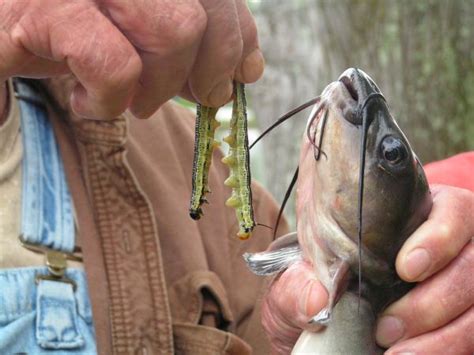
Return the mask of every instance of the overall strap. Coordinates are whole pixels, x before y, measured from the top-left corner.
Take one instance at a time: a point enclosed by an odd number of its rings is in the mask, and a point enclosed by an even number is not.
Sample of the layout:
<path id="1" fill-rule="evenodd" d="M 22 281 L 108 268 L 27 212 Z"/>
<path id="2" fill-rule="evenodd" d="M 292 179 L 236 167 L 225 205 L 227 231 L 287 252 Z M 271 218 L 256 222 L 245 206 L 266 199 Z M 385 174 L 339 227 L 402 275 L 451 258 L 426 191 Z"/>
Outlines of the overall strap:
<path id="1" fill-rule="evenodd" d="M 19 99 L 21 112 L 21 127 L 24 150 L 23 165 L 22 217 L 21 230 L 23 241 L 29 244 L 38 245 L 59 251 L 70 252 L 74 250 L 75 241 L 74 220 L 72 203 L 65 175 L 62 161 L 52 127 L 47 117 L 47 112 L 40 95 L 31 87 L 20 81 L 15 81 L 16 94 Z"/>
<path id="2" fill-rule="evenodd" d="M 67 259 L 79 258 L 72 254 L 75 246 L 75 237 L 73 207 L 61 157 L 52 126 L 48 119 L 47 111 L 40 94 L 27 84 L 16 80 L 15 85 L 16 96 L 20 101 L 22 138 L 24 149 L 23 164 L 21 241 L 26 248 L 45 254 L 49 274 L 37 274 L 36 279 L 36 321 L 35 332 L 37 344 L 44 349 L 78 349 L 84 346 L 84 338 L 80 331 L 77 304 L 75 293 L 77 285 L 66 273 Z"/>

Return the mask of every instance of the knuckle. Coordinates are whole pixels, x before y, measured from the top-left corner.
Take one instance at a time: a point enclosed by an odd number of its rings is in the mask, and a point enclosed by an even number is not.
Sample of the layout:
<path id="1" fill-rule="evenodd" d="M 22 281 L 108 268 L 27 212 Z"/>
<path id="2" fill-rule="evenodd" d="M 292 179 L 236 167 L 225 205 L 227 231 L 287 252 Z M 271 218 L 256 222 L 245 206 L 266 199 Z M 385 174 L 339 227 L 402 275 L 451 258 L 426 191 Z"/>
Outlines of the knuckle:
<path id="1" fill-rule="evenodd" d="M 433 299 L 429 299 L 425 297 L 415 297 L 411 303 L 411 312 L 410 314 L 413 321 L 411 325 L 415 328 L 416 334 L 422 333 L 427 329 L 433 329 L 437 323 L 438 325 L 439 319 L 438 312 L 432 311 L 435 309 L 439 309 L 439 304 L 437 305 L 433 304 Z"/>
<path id="2" fill-rule="evenodd" d="M 467 272 L 474 269 L 474 244 L 473 242 L 469 242 L 461 252 L 458 259 L 459 259 L 459 267 L 462 271 L 466 271 Z M 474 278 L 470 278 L 470 282 L 474 282 Z"/>
<path id="3" fill-rule="evenodd" d="M 174 34 L 171 39 L 185 47 L 191 46 L 197 39 L 201 37 L 205 29 L 207 22 L 206 12 L 198 5 L 194 5 L 184 11 L 178 16 L 176 16 L 169 24 L 173 27 L 168 30 Z"/>
<path id="4" fill-rule="evenodd" d="M 252 17 L 249 15 L 245 20 L 241 22 L 241 26 L 242 36 L 245 43 L 251 45 L 251 46 L 255 46 L 257 42 L 257 38 L 258 34 L 257 31 L 257 27 Z"/>
<path id="5" fill-rule="evenodd" d="M 453 232 L 453 228 L 451 224 L 447 222 L 443 222 L 438 225 L 438 239 L 443 242 L 447 242 L 453 237 L 452 232 Z"/>
<path id="6" fill-rule="evenodd" d="M 266 332 L 267 332 L 267 330 L 269 322 L 270 314 L 267 301 L 264 299 L 261 306 L 261 321 L 262 325 Z"/>
<path id="7" fill-rule="evenodd" d="M 289 346 L 295 342 L 298 336 L 302 330 L 292 326 L 282 317 L 280 313 L 271 307 L 268 303 L 264 302 L 262 305 L 261 317 L 262 326 L 270 341 L 274 347 L 281 348 L 285 348 Z"/>
<path id="8" fill-rule="evenodd" d="M 261 318 L 262 326 L 264 330 L 270 339 L 278 338 L 280 328 L 277 311 L 270 306 L 268 302 L 264 302 L 262 305 Z"/>
<path id="9" fill-rule="evenodd" d="M 225 43 L 219 52 L 220 62 L 227 66 L 229 70 L 233 70 L 237 65 L 240 62 L 243 51 L 243 40 L 239 33 L 235 33 L 228 37 Z"/>
<path id="10" fill-rule="evenodd" d="M 118 90 L 131 89 L 134 85 L 140 75 L 142 68 L 141 59 L 133 49 L 125 55 L 119 57 L 111 55 L 113 53 L 105 53 L 100 60 L 100 64 L 94 66 L 95 76 L 100 79 L 96 94 L 100 96 L 108 96 L 112 93 Z"/>
<path id="11" fill-rule="evenodd" d="M 200 40 L 207 26 L 207 18 L 206 13 L 198 2 L 189 2 L 188 4 L 180 6 L 164 14 L 160 9 L 160 14 L 153 19 L 154 23 L 150 27 L 147 44 L 145 44 L 145 49 L 154 50 L 164 55 L 174 53 L 193 46 Z"/>

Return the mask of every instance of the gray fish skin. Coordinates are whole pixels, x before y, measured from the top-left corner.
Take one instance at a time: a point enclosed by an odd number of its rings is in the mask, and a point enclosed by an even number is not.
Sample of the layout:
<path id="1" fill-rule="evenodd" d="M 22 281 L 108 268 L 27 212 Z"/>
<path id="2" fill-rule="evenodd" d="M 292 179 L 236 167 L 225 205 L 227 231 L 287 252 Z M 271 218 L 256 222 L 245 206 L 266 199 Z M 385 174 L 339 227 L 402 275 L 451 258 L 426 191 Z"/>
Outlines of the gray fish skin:
<path id="1" fill-rule="evenodd" d="M 350 293 L 344 293 L 334 308 L 330 325 L 315 333 L 305 331 L 299 338 L 292 351 L 291 355 L 306 355 L 310 354 L 315 355 L 368 355 L 383 354 L 383 350 L 376 345 L 373 332 L 375 317 L 370 305 L 367 301 L 362 300 L 359 307 L 359 301 L 357 295 Z"/>

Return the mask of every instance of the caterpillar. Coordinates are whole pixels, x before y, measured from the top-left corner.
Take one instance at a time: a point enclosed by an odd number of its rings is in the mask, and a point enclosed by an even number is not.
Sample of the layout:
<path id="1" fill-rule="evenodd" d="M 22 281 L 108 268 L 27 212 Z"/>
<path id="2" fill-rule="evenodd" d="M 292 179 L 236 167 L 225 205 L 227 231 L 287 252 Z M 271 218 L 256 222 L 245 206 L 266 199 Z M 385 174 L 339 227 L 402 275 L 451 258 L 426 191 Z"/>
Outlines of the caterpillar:
<path id="1" fill-rule="evenodd" d="M 240 83 L 235 83 L 234 88 L 234 98 L 232 114 L 230 125 L 231 133 L 223 139 L 230 147 L 229 154 L 221 160 L 223 163 L 229 166 L 230 172 L 230 176 L 225 180 L 224 184 L 232 188 L 232 195 L 226 202 L 227 206 L 235 208 L 238 222 L 239 222 L 239 231 L 237 235 L 240 239 L 245 239 L 249 238 L 255 225 L 252 202 L 251 179 L 248 139 L 246 101 L 244 85 Z"/>
<path id="2" fill-rule="evenodd" d="M 234 83 L 234 98 L 230 128 L 230 134 L 223 139 L 230 147 L 229 154 L 221 160 L 230 168 L 230 176 L 224 181 L 225 185 L 232 188 L 232 195 L 226 202 L 227 206 L 235 208 L 239 227 L 237 236 L 241 239 L 249 238 L 255 225 L 252 202 L 251 181 L 248 140 L 246 102 L 244 85 L 240 83 Z M 214 138 L 215 129 L 220 125 L 216 119 L 217 109 L 198 104 L 195 131 L 195 138 L 192 183 L 192 192 L 189 211 L 191 218 L 198 220 L 202 215 L 202 204 L 207 201 L 205 196 L 210 190 L 208 184 L 209 169 L 211 164 L 213 150 L 219 143 Z"/>
<path id="3" fill-rule="evenodd" d="M 192 181 L 192 192 L 189 211 L 191 219 L 198 220 L 202 215 L 202 204 L 207 201 L 205 197 L 206 193 L 210 192 L 208 181 L 209 169 L 211 164 L 213 149 L 220 144 L 214 140 L 214 135 L 215 129 L 221 124 L 215 119 L 218 109 L 197 104 L 197 114 L 195 128 L 195 138 Z"/>

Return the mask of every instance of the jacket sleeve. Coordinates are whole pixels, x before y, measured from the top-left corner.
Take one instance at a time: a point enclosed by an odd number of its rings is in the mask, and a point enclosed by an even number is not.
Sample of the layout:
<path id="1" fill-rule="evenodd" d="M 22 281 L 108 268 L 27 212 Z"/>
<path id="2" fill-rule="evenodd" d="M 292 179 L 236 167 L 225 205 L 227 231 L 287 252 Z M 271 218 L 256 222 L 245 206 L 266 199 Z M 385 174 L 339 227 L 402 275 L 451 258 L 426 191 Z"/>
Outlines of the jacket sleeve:
<path id="1" fill-rule="evenodd" d="M 427 164 L 425 167 L 425 171 L 430 184 L 444 184 L 466 189 L 474 192 L 474 151 L 469 152 L 465 152 L 443 160 Z"/>
<path id="2" fill-rule="evenodd" d="M 260 311 L 261 301 L 265 294 L 269 284 L 270 278 L 252 275 L 247 269 L 249 283 L 254 281 L 250 281 L 256 278 L 258 285 L 257 299 L 247 300 L 248 303 L 252 305 L 252 308 L 247 314 L 236 317 L 236 334 L 252 347 L 253 354 L 270 354 L 269 342 L 262 328 Z M 257 182 L 253 182 L 252 187 L 253 201 L 255 218 L 258 223 L 269 225 L 272 229 L 262 226 L 257 226 L 254 230 L 253 234 L 249 241 L 259 245 L 259 247 L 249 246 L 246 251 L 262 251 L 273 241 L 273 227 L 278 215 L 280 207 L 272 196 Z M 281 236 L 289 232 L 289 228 L 285 218 L 281 219 L 277 232 L 277 236 Z M 261 241 L 263 240 L 267 241 L 262 249 Z"/>

